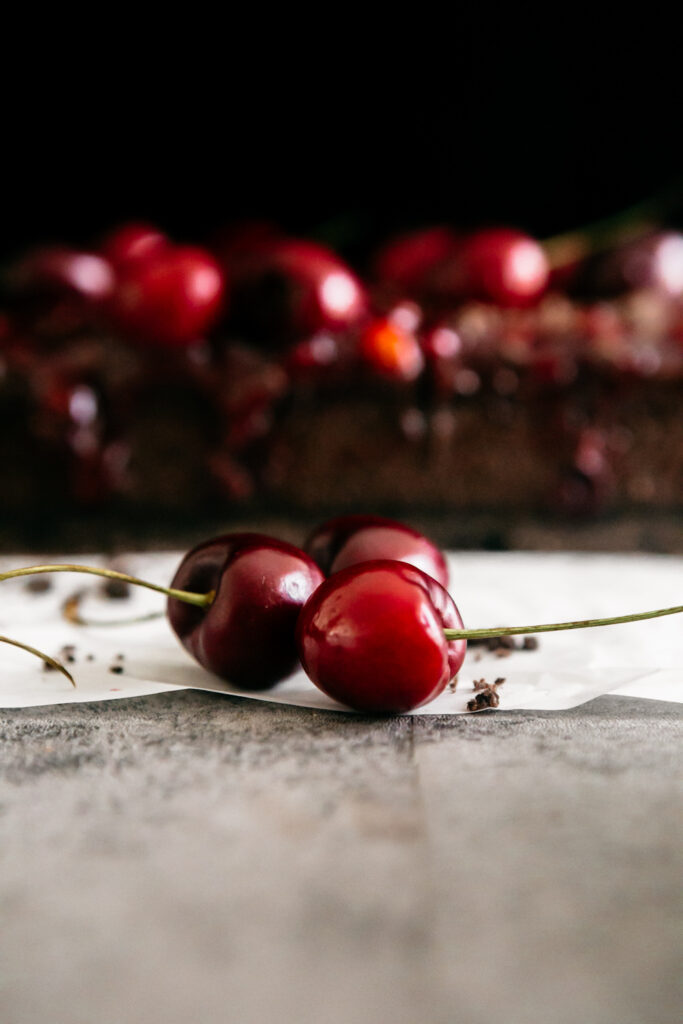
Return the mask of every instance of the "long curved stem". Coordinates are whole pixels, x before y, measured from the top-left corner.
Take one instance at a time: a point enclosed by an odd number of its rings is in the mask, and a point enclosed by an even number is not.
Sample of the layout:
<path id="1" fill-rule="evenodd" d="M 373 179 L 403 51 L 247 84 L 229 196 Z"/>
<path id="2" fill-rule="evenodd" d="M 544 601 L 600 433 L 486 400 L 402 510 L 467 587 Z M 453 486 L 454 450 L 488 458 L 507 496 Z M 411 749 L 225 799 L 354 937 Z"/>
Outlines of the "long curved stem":
<path id="1" fill-rule="evenodd" d="M 0 582 L 13 578 L 55 572 L 75 572 L 123 581 L 138 586 L 144 587 L 189 604 L 202 608 L 210 606 L 215 596 L 215 590 L 202 594 L 165 587 L 141 579 L 115 570 L 71 564 L 48 564 L 25 567 L 0 573 Z"/>
<path id="2" fill-rule="evenodd" d="M 447 640 L 470 639 L 483 639 L 501 636 L 541 633 L 619 624 L 656 618 L 683 612 L 683 605 L 663 609 L 615 617 L 583 620 L 536 625 L 462 630 L 449 629 L 443 630 Z"/>
<path id="3" fill-rule="evenodd" d="M 122 626 L 143 623 L 163 618 L 165 613 L 161 611 L 152 612 L 137 616 L 133 616 L 116 619 L 106 619 L 102 620 L 85 618 L 81 613 L 80 608 L 82 600 L 86 595 L 82 590 L 64 599 L 61 607 L 63 618 L 70 623 L 74 625 L 89 627 L 101 627 Z"/>
<path id="4" fill-rule="evenodd" d="M 5 643 L 23 650 L 35 656 L 54 669 L 62 673 L 71 683 L 74 688 L 77 687 L 74 678 L 61 662 L 54 658 L 29 645 L 0 634 L 0 642 Z"/>

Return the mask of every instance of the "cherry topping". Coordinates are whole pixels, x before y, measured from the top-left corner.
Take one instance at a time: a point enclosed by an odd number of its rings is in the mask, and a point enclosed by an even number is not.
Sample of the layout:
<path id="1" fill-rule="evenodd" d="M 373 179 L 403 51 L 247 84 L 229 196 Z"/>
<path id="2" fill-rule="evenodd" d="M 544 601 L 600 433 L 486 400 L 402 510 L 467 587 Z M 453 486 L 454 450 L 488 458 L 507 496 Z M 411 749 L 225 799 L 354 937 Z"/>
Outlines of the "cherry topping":
<path id="1" fill-rule="evenodd" d="M 175 574 L 172 586 L 175 590 L 216 591 L 212 603 L 206 608 L 196 608 L 170 596 L 167 607 L 169 622 L 183 645 L 198 662 L 210 671 L 242 688 L 252 690 L 270 687 L 293 671 L 297 664 L 295 627 L 301 608 L 324 578 L 310 556 L 292 545 L 263 535 L 246 533 L 218 537 L 199 545 L 186 555 Z"/>
<path id="2" fill-rule="evenodd" d="M 466 651 L 466 640 L 446 641 L 443 629 L 462 629 L 462 621 L 454 602 L 439 583 L 413 566 L 401 562 L 380 560 L 352 566 L 337 573 L 322 584 L 303 607 L 297 627 L 297 643 L 303 667 L 313 682 L 329 696 L 359 711 L 403 713 L 422 705 L 438 696 L 461 667 Z"/>
<path id="3" fill-rule="evenodd" d="M 180 348 L 198 342 L 218 318 L 225 289 L 223 276 L 213 257 L 200 247 L 168 247 L 154 250 L 148 257 L 128 261 L 120 266 L 115 291 L 110 304 L 112 318 L 120 329 L 131 336 L 148 343 Z"/>
<path id="4" fill-rule="evenodd" d="M 99 303 L 110 294 L 114 282 L 112 269 L 108 261 L 100 256 L 63 247 L 47 247 L 35 250 L 18 263 L 11 273 L 11 285 L 19 291 L 31 294 L 72 295 L 90 303 Z"/>
<path id="5" fill-rule="evenodd" d="M 416 336 L 410 331 L 405 329 L 397 322 L 389 318 L 383 318 L 371 322 L 361 333 L 359 350 L 362 361 L 381 376 L 409 382 L 415 380 L 420 374 L 424 366 L 424 358 Z"/>
<path id="6" fill-rule="evenodd" d="M 315 243 L 292 239 L 275 240 L 258 247 L 251 259 L 245 259 L 235 282 L 232 317 L 235 327 L 251 338 L 272 345 L 281 345 L 324 330 L 342 329 L 356 323 L 366 310 L 366 299 L 362 285 L 350 270 L 331 250 Z"/>
<path id="7" fill-rule="evenodd" d="M 102 247 L 103 254 L 112 264 L 117 267 L 129 261 L 145 258 L 160 250 L 169 244 L 168 238 L 156 227 L 149 224 L 132 222 L 118 227 L 105 238 Z"/>
<path id="8" fill-rule="evenodd" d="M 458 237 L 452 229 L 446 226 L 437 226 L 404 234 L 390 240 L 376 253 L 374 261 L 374 272 L 380 282 L 393 285 L 398 290 L 409 295 L 420 294 L 429 287 L 430 276 L 436 267 L 453 254 L 459 242 Z"/>
<path id="9" fill-rule="evenodd" d="M 428 538 L 405 524 L 384 517 L 368 515 L 347 515 L 328 520 L 316 529 L 307 539 L 304 548 L 327 576 L 340 570 L 369 560 L 386 559 L 406 562 L 415 566 L 435 579 L 445 588 L 448 583 L 448 568 L 443 554 Z"/>
<path id="10" fill-rule="evenodd" d="M 444 264 L 438 272 L 439 290 L 445 294 L 463 295 L 494 302 L 502 306 L 523 306 L 533 302 L 546 290 L 549 274 L 548 260 L 542 246 L 528 235 L 514 229 L 496 228 L 476 232 L 466 239 L 456 255 Z"/>

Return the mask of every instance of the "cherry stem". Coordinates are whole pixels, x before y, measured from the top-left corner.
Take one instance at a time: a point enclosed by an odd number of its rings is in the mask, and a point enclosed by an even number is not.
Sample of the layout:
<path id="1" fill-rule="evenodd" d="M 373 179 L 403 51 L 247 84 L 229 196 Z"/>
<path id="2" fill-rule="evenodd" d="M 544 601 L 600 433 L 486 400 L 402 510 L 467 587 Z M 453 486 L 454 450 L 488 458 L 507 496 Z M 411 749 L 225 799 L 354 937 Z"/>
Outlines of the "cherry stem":
<path id="1" fill-rule="evenodd" d="M 0 573 L 0 582 L 13 578 L 55 572 L 71 572 L 87 574 L 126 582 L 132 585 L 141 586 L 163 594 L 174 599 L 205 609 L 211 605 L 215 597 L 215 590 L 202 594 L 165 587 L 114 570 L 70 564 L 51 564 L 46 565 L 31 566 Z"/>
<path id="2" fill-rule="evenodd" d="M 617 213 L 577 229 L 545 239 L 542 243 L 552 268 L 560 268 L 581 260 L 589 254 L 608 250 L 619 244 L 635 240 L 648 234 L 668 215 L 675 211 L 680 205 L 680 180 L 658 194 Z"/>
<path id="3" fill-rule="evenodd" d="M 683 612 L 683 605 L 669 608 L 615 617 L 564 622 L 526 626 L 477 629 L 445 629 L 444 633 L 448 641 L 463 639 L 483 639 L 504 636 L 541 633 L 577 629 L 618 624 L 656 618 Z"/>
<path id="4" fill-rule="evenodd" d="M 29 645 L 0 634 L 0 642 L 19 648 L 37 657 L 46 664 L 60 672 L 69 680 L 74 688 L 77 687 L 74 678 L 61 662 L 54 658 Z"/>

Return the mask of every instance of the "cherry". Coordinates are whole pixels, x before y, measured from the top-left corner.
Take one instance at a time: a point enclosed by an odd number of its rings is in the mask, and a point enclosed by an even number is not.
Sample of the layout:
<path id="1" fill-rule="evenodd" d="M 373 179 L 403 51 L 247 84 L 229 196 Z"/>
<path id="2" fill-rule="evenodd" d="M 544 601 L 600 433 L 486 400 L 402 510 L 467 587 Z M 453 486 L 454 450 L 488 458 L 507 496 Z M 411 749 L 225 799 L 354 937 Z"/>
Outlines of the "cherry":
<path id="1" fill-rule="evenodd" d="M 392 379 L 409 382 L 417 378 L 424 367 L 424 359 L 421 348 L 414 334 L 400 325 L 395 319 L 382 318 L 373 321 L 364 328 L 360 338 L 359 351 L 362 361 L 379 375 Z"/>
<path id="2" fill-rule="evenodd" d="M 292 545 L 260 534 L 247 533 L 222 536 L 200 544 L 184 557 L 172 582 L 172 589 L 216 592 L 208 608 L 198 608 L 169 596 L 167 607 L 169 622 L 183 645 L 197 661 L 211 672 L 245 689 L 260 689 L 272 686 L 295 669 L 297 662 L 295 628 L 300 609 L 323 580 L 322 573 L 309 556 Z"/>
<path id="3" fill-rule="evenodd" d="M 160 250 L 169 244 L 168 238 L 157 228 L 151 224 L 130 222 L 115 229 L 104 239 L 102 246 L 102 253 L 110 262 L 113 266 L 118 267 L 130 261 L 145 258 Z"/>
<path id="4" fill-rule="evenodd" d="M 348 267 L 330 250 L 316 243 L 293 239 L 274 239 L 257 246 L 250 259 L 245 258 L 234 282 L 232 320 L 235 327 L 251 338 L 272 345 L 287 343 L 321 331 L 343 329 L 357 322 L 366 310 L 366 298 L 362 285 Z"/>
<path id="5" fill-rule="evenodd" d="M 444 587 L 448 586 L 448 567 L 442 552 L 421 533 L 404 524 L 384 517 L 368 515 L 347 515 L 328 520 L 317 528 L 307 539 L 304 549 L 327 576 L 354 565 L 371 560 L 383 559 L 405 562 L 418 568 L 429 575 Z"/>
<path id="6" fill-rule="evenodd" d="M 398 290 L 408 295 L 418 295 L 429 289 L 430 277 L 435 268 L 453 254 L 459 242 L 458 237 L 452 229 L 446 226 L 436 226 L 400 235 L 387 242 L 376 254 L 374 260 L 374 273 L 380 282 L 392 285 Z"/>
<path id="7" fill-rule="evenodd" d="M 671 231 L 656 233 L 623 245 L 611 252 L 597 257 L 589 269 L 593 284 L 597 291 L 609 294 L 617 294 L 629 290 L 641 288 L 651 288 L 670 296 L 677 296 L 683 294 L 683 234 Z"/>
<path id="8" fill-rule="evenodd" d="M 502 306 L 525 306 L 535 301 L 545 290 L 549 276 L 549 265 L 547 257 L 541 245 L 529 236 L 517 230 L 505 228 L 494 228 L 476 232 L 464 241 L 456 254 L 436 272 L 439 292 L 452 296 L 468 296 L 497 303 Z"/>
<path id="9" fill-rule="evenodd" d="M 199 341 L 216 320 L 220 311 L 225 289 L 222 272 L 211 255 L 201 248 L 185 246 L 169 246 L 153 250 L 147 257 L 128 261 L 120 265 L 115 289 L 110 305 L 111 316 L 119 328 L 131 336 L 148 343 L 174 347 L 183 347 Z"/>
<path id="10" fill-rule="evenodd" d="M 466 653 L 466 639 L 447 640 L 443 629 L 462 629 L 462 621 L 454 603 L 442 586 L 429 576 L 413 566 L 390 560 L 376 560 L 348 567 L 326 580 L 305 604 L 297 626 L 297 642 L 302 665 L 313 682 L 329 696 L 359 711 L 404 713 L 437 697 L 460 669 Z"/>
<path id="11" fill-rule="evenodd" d="M 10 277 L 10 284 L 19 292 L 33 295 L 74 296 L 88 303 L 99 303 L 109 296 L 114 284 L 112 268 L 107 260 L 96 254 L 56 246 L 37 249 L 28 255 L 13 268 Z"/>

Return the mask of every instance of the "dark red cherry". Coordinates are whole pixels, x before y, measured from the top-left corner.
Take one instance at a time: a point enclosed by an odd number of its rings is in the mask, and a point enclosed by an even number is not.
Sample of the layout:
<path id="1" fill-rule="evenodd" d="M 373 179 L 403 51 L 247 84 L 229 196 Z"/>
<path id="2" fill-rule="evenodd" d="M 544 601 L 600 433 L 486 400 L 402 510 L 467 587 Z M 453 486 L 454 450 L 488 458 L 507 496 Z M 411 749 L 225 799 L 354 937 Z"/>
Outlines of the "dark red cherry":
<path id="1" fill-rule="evenodd" d="M 102 253 L 110 261 L 113 266 L 117 267 L 130 261 L 145 258 L 160 250 L 169 244 L 168 238 L 157 228 L 151 224 L 130 222 L 115 229 L 104 239 L 102 246 Z"/>
<path id="2" fill-rule="evenodd" d="M 381 376 L 396 380 L 410 382 L 418 377 L 424 367 L 424 359 L 421 348 L 415 334 L 401 326 L 398 322 L 389 318 L 382 318 L 373 321 L 364 328 L 360 336 L 359 353 L 364 364 Z"/>
<path id="3" fill-rule="evenodd" d="M 37 249 L 22 259 L 10 272 L 10 285 L 19 292 L 41 295 L 76 297 L 84 302 L 96 304 L 106 299 L 112 291 L 114 280 L 112 268 L 107 260 L 96 254 L 56 246 Z"/>
<path id="4" fill-rule="evenodd" d="M 330 697 L 359 711 L 403 713 L 427 703 L 439 695 L 462 666 L 466 650 L 466 640 L 446 641 L 443 629 L 463 629 L 459 613 L 453 601 L 441 585 L 417 568 L 401 562 L 382 560 L 368 562 L 345 569 L 326 580 L 305 604 L 297 625 L 297 643 L 302 664 L 310 679 Z"/>
<path id="5" fill-rule="evenodd" d="M 374 274 L 380 282 L 392 285 L 396 290 L 408 295 L 418 295 L 429 288 L 430 276 L 436 267 L 453 254 L 457 247 L 459 239 L 455 232 L 447 226 L 436 226 L 400 235 L 387 242 L 376 254 L 374 260 Z"/>
<path id="6" fill-rule="evenodd" d="M 621 246 L 613 251 L 594 259 L 589 270 L 593 287 L 600 293 L 615 294 L 641 288 L 652 288 L 667 295 L 678 296 L 683 294 L 683 234 L 670 231 L 656 233 Z"/>
<path id="7" fill-rule="evenodd" d="M 426 537 L 407 525 L 384 517 L 368 515 L 347 515 L 328 520 L 316 529 L 307 539 L 304 548 L 327 576 L 347 567 L 371 560 L 386 559 L 405 562 L 415 566 L 435 579 L 445 588 L 448 584 L 448 568 L 442 552 Z"/>
<path id="8" fill-rule="evenodd" d="M 170 246 L 154 251 L 148 257 L 128 261 L 120 266 L 115 289 L 110 305 L 111 315 L 117 326 L 127 335 L 148 343 L 172 347 L 183 347 L 199 341 L 216 320 L 220 311 L 225 289 L 223 274 L 213 257 L 203 249 L 193 247 Z"/>
<path id="9" fill-rule="evenodd" d="M 535 301 L 546 290 L 549 274 L 548 259 L 541 245 L 531 237 L 517 230 L 505 228 L 496 228 L 476 232 L 464 241 L 456 255 L 437 271 L 439 291 L 447 295 L 472 297 L 504 306 L 525 306 Z"/>
<path id="10" fill-rule="evenodd" d="M 366 296 L 362 286 L 354 274 L 330 249 L 312 242 L 289 239 L 274 239 L 258 247 L 250 259 L 245 259 L 235 280 L 231 315 L 234 327 L 250 338 L 275 346 L 315 334 L 322 330 L 340 330 L 356 323 L 366 310 Z"/>
<path id="11" fill-rule="evenodd" d="M 215 599 L 206 610 L 169 598 L 167 608 L 169 621 L 184 647 L 206 669 L 240 687 L 251 690 L 270 687 L 292 672 L 297 666 L 295 627 L 301 608 L 324 578 L 310 556 L 292 545 L 263 535 L 246 533 L 222 536 L 200 544 L 185 556 L 174 577 L 172 588 L 204 593 L 215 589 Z"/>

